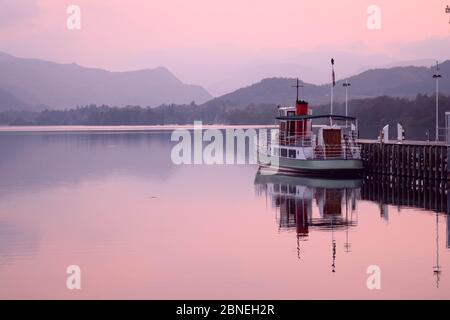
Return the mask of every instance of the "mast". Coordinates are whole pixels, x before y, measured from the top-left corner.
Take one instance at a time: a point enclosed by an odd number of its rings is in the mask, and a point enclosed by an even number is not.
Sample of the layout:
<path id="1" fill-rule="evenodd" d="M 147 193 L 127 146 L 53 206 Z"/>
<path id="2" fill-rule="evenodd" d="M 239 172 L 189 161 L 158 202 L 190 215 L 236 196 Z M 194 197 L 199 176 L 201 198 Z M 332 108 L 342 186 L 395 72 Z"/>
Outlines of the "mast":
<path id="1" fill-rule="evenodd" d="M 299 100 L 299 88 L 305 87 L 304 86 L 299 84 L 299 78 L 296 78 L 296 85 L 292 86 L 293 87 L 297 89 L 296 92 L 296 104 Z"/>
<path id="2" fill-rule="evenodd" d="M 333 108 L 334 92 L 335 80 L 334 63 L 334 58 L 331 59 L 332 71 L 332 75 L 331 92 L 331 110 L 330 114 L 333 115 Z M 332 118 L 330 118 L 330 125 L 332 125 Z"/>

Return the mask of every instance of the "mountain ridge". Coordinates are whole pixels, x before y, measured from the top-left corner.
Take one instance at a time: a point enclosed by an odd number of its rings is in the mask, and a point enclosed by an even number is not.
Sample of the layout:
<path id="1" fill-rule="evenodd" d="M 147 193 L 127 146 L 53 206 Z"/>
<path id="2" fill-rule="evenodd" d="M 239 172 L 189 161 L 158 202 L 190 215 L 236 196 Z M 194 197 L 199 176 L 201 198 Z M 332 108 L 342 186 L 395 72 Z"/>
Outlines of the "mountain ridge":
<path id="1" fill-rule="evenodd" d="M 194 101 L 197 105 L 241 108 L 254 104 L 292 105 L 295 99 L 294 77 L 268 77 L 259 81 L 218 97 L 213 97 L 202 87 L 183 83 L 168 69 L 162 66 L 128 71 L 111 71 L 98 68 L 80 66 L 76 63 L 60 63 L 32 58 L 19 58 L 4 52 L 0 52 L 0 110 L 17 109 L 35 110 L 50 109 L 63 109 L 92 104 L 123 107 L 129 105 L 135 105 L 155 107 L 165 104 L 189 104 Z M 413 98 L 418 94 L 433 94 L 435 89 L 435 83 L 432 78 L 435 68 L 422 66 L 400 66 L 375 67 L 344 79 L 339 79 L 334 90 L 334 98 L 336 103 L 344 101 L 345 91 L 342 85 L 346 80 L 350 80 L 349 100 L 371 98 L 385 95 L 394 97 Z M 314 84 L 301 81 L 304 86 L 300 92 L 300 97 L 310 102 L 311 105 L 322 105 L 330 102 L 330 84 Z M 450 79 L 444 76 L 450 73 L 450 60 L 441 63 L 441 93 L 450 94 Z"/>
<path id="2" fill-rule="evenodd" d="M 359 74 L 338 80 L 334 89 L 334 101 L 339 102 L 345 101 L 345 90 L 342 85 L 347 79 L 351 84 L 349 91 L 349 99 L 372 98 L 385 95 L 394 97 L 413 98 L 418 94 L 433 94 L 435 89 L 435 82 L 432 78 L 436 68 L 409 66 L 400 66 L 391 68 L 377 68 L 366 70 Z M 295 78 L 271 77 L 213 99 L 204 104 L 235 107 L 244 107 L 251 104 L 272 103 L 279 105 L 291 104 L 295 103 L 295 89 L 291 87 L 295 82 Z M 331 83 L 317 85 L 301 81 L 303 87 L 300 91 L 300 96 L 314 105 L 319 105 L 330 102 Z M 450 94 L 450 78 L 444 76 L 450 74 L 450 59 L 440 64 L 440 72 L 443 76 L 441 80 L 441 93 Z"/>
<path id="3" fill-rule="evenodd" d="M 98 68 L 84 67 L 74 63 L 59 63 L 31 58 L 19 58 L 0 51 L 0 88 L 14 96 L 25 103 L 29 109 L 41 109 L 45 108 L 58 109 L 75 107 L 79 105 L 94 104 L 103 104 L 120 106 L 137 105 L 157 107 L 162 104 L 181 104 L 193 102 L 202 103 L 213 97 L 202 87 L 181 82 L 178 78 L 165 67 L 148 68 L 137 70 L 116 72 Z M 5 109 L 4 105 L 0 102 L 0 108 Z"/>

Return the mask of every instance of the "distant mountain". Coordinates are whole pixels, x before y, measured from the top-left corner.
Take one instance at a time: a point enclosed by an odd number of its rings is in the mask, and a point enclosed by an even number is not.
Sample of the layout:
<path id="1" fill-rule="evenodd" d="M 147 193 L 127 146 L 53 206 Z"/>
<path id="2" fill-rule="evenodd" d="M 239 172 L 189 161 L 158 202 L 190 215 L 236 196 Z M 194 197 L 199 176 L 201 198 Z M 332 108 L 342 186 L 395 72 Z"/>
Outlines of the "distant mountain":
<path id="1" fill-rule="evenodd" d="M 30 108 L 30 106 L 25 103 L 6 90 L 0 88 L 0 111 L 17 110 L 26 110 Z"/>
<path id="2" fill-rule="evenodd" d="M 399 67 L 427 67 L 434 66 L 436 62 L 436 60 L 432 59 L 416 59 L 418 60 L 413 60 L 397 61 L 385 64 L 378 65 L 374 66 L 369 66 L 371 67 L 366 66 L 358 69 L 358 71 L 354 73 L 350 75 L 354 75 L 362 73 L 368 70 L 379 69 L 385 69 Z"/>
<path id="3" fill-rule="evenodd" d="M 382 96 L 413 98 L 418 94 L 432 94 L 435 90 L 435 82 L 432 78 L 436 68 L 410 66 L 368 70 L 357 75 L 349 77 L 348 81 L 352 84 L 349 90 L 349 99 L 372 98 Z M 282 105 L 293 104 L 295 100 L 295 89 L 291 86 L 295 84 L 294 78 L 267 78 L 259 82 L 208 101 L 206 105 L 244 107 L 250 104 L 257 104 L 261 103 Z M 304 87 L 300 90 L 300 97 L 308 101 L 313 105 L 320 105 L 330 102 L 330 84 L 318 85 L 303 83 Z M 440 93 L 450 94 L 450 60 L 440 64 L 440 73 L 444 76 L 440 81 Z M 336 81 L 334 96 L 336 102 L 342 102 L 345 98 L 345 91 L 342 85 L 344 80 Z"/>
<path id="4" fill-rule="evenodd" d="M 162 67 L 128 72 L 112 72 L 100 69 L 82 67 L 76 64 L 62 64 L 34 59 L 19 58 L 0 52 L 0 88 L 25 104 L 37 109 L 48 108 L 60 109 L 74 107 L 78 105 L 95 104 L 106 104 L 114 106 L 136 105 L 147 106 L 158 106 L 162 104 L 187 104 L 191 102 L 202 103 L 212 98 L 210 94 L 200 86 L 184 84 L 179 80 L 168 70 Z M 24 107 L 18 101 L 16 105 L 6 101 L 0 100 L 0 107 L 6 104 L 17 108 Z M 0 95 L 1 100 L 4 95 Z M 8 99 L 13 99 L 10 95 Z"/>
<path id="5" fill-rule="evenodd" d="M 236 90 L 265 78 L 276 77 L 295 77 L 298 75 L 308 75 L 308 80 L 313 83 L 323 83 L 319 80 L 329 75 L 329 71 L 325 76 L 324 72 L 321 72 L 312 66 L 308 66 L 285 63 L 281 64 L 267 64 L 244 68 L 236 68 L 232 74 L 206 87 L 206 88 L 213 96 L 217 97 Z"/>
<path id="6" fill-rule="evenodd" d="M 435 59 L 418 59 L 416 60 L 410 60 L 393 62 L 382 66 L 379 68 L 385 68 L 404 67 L 414 66 L 419 67 L 427 67 L 434 66 L 436 61 Z M 376 69 L 374 68 L 367 68 L 370 69 Z"/>

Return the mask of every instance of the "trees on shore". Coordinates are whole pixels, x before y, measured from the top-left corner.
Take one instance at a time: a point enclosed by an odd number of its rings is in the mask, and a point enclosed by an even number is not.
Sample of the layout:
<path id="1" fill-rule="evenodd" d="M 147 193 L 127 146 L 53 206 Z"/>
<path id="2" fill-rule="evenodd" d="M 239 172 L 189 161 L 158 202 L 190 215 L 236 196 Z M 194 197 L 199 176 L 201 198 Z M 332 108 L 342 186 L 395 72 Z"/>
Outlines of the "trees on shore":
<path id="1" fill-rule="evenodd" d="M 138 106 L 116 107 L 91 105 L 64 110 L 45 110 L 40 112 L 20 111 L 8 111 L 0 113 L 0 125 L 158 125 L 191 124 L 196 120 L 201 120 L 205 124 L 225 124 L 229 125 L 258 124 L 274 124 L 278 109 L 272 104 L 251 104 L 246 107 L 234 107 L 232 103 L 218 105 L 214 104 L 196 105 L 192 103 L 188 105 L 164 105 L 154 108 L 145 108 Z M 435 124 L 435 96 L 417 95 L 415 99 L 398 98 L 385 96 L 380 97 L 354 100 L 349 102 L 349 115 L 355 116 L 359 119 L 360 132 L 363 137 L 374 137 L 382 126 L 386 124 L 395 125 L 398 121 L 403 124 L 408 138 L 425 139 L 427 128 L 431 131 Z M 440 96 L 440 124 L 444 127 L 444 113 L 450 110 L 450 96 Z M 329 104 L 319 106 L 312 106 L 313 114 L 329 114 Z M 334 114 L 344 114 L 344 103 L 334 105 Z"/>

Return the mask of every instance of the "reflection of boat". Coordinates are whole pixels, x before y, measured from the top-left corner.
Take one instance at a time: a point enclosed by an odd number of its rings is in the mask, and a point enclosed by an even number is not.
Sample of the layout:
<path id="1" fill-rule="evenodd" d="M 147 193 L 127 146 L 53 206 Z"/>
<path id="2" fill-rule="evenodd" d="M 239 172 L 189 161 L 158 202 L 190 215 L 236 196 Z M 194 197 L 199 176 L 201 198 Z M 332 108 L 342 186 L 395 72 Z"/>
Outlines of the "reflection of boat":
<path id="1" fill-rule="evenodd" d="M 320 175 L 333 175 L 358 173 L 364 168 L 361 158 L 360 147 L 357 143 L 358 132 L 356 119 L 352 117 L 336 115 L 311 115 L 306 101 L 299 100 L 297 91 L 296 107 L 278 107 L 279 115 L 279 129 L 277 133 L 271 134 L 265 139 L 261 139 L 258 148 L 258 157 L 260 165 L 281 171 L 286 171 Z"/>
<path id="2" fill-rule="evenodd" d="M 255 178 L 255 184 L 274 183 L 287 183 L 296 185 L 300 185 L 312 188 L 336 188 L 340 189 L 347 188 L 360 188 L 362 185 L 362 179 L 328 179 L 315 177 L 301 176 L 282 174 L 271 175 L 261 174 L 261 172 L 264 172 L 265 168 L 261 168 Z"/>
<path id="3" fill-rule="evenodd" d="M 297 232 L 300 236 L 307 236 L 310 228 L 315 228 L 323 230 L 338 229 L 349 226 L 354 226 L 355 222 L 348 216 L 349 210 L 353 213 L 356 209 L 356 201 L 359 197 L 361 184 L 361 179 L 323 179 L 285 175 L 266 175 L 258 172 L 255 178 L 255 185 L 259 194 L 265 194 L 271 198 L 273 207 L 281 209 L 279 218 L 280 228 L 285 229 L 296 228 Z M 313 215 L 312 208 L 314 202 L 319 209 L 317 215 Z"/>
<path id="4" fill-rule="evenodd" d="M 348 240 L 348 229 L 355 226 L 357 221 L 353 219 L 353 215 L 356 211 L 356 202 L 360 195 L 361 179 L 347 179 L 343 180 L 331 179 L 323 179 L 284 175 L 269 175 L 263 174 L 259 171 L 255 178 L 255 187 L 259 196 L 264 194 L 270 198 L 273 207 L 279 210 L 278 222 L 280 230 L 295 230 L 297 237 L 297 245 L 298 255 L 300 259 L 300 240 L 306 240 L 313 229 L 331 232 L 332 258 L 332 271 L 335 272 L 336 244 L 333 233 L 337 230 L 347 230 L 345 246 L 346 252 L 350 252 L 351 245 Z M 314 204 L 318 210 L 313 210 Z"/>
<path id="5" fill-rule="evenodd" d="M 299 260 L 301 255 L 302 241 L 322 241 L 315 236 L 319 232 L 329 232 L 331 240 L 331 271 L 336 272 L 336 256 L 340 250 L 335 237 L 336 231 L 341 233 L 345 232 L 345 242 L 341 248 L 346 252 L 351 252 L 350 230 L 358 225 L 357 201 L 364 200 L 379 204 L 381 217 L 385 221 L 389 220 L 388 207 L 396 205 L 400 213 L 400 207 L 407 206 L 414 208 L 425 208 L 425 212 L 435 211 L 435 238 L 436 258 L 433 268 L 433 274 L 436 278 L 436 286 L 439 287 L 442 270 L 440 255 L 442 244 L 450 249 L 450 198 L 446 184 L 444 189 L 440 184 L 395 177 L 383 176 L 366 176 L 362 179 L 332 179 L 305 177 L 293 175 L 266 175 L 262 167 L 256 175 L 254 181 L 256 193 L 261 196 L 265 196 L 275 210 L 279 231 L 295 232 L 297 239 L 297 250 Z M 446 229 L 445 242 L 438 240 L 443 236 L 441 227 L 442 217 L 445 217 Z"/>

